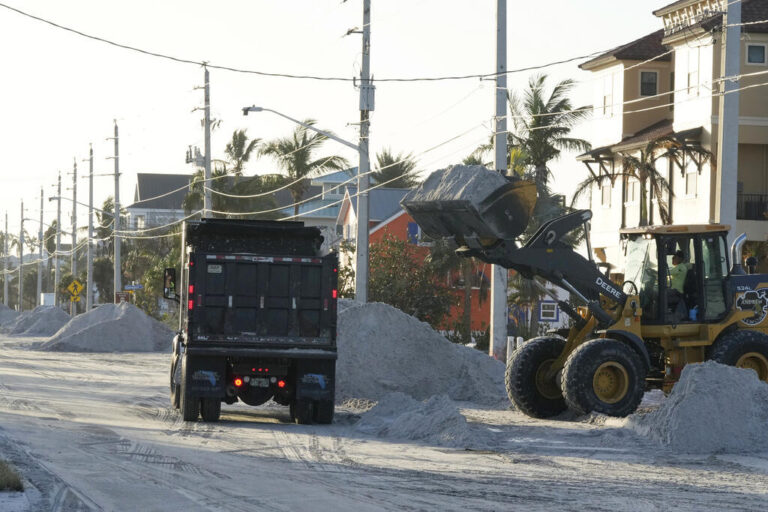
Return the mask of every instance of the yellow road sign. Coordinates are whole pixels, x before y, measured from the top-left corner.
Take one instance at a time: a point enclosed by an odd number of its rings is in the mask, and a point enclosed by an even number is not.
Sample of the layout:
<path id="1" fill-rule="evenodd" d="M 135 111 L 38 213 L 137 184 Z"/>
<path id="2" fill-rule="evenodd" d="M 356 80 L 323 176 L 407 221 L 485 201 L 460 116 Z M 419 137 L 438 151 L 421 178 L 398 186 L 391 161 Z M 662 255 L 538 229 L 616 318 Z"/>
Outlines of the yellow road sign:
<path id="1" fill-rule="evenodd" d="M 70 301 L 73 302 L 79 302 L 81 299 L 82 298 L 78 295 L 73 295 L 70 297 Z"/>
<path id="2" fill-rule="evenodd" d="M 79 296 L 80 292 L 83 290 L 83 286 L 79 281 L 75 280 L 73 280 L 67 288 L 71 295 L 75 296 Z"/>

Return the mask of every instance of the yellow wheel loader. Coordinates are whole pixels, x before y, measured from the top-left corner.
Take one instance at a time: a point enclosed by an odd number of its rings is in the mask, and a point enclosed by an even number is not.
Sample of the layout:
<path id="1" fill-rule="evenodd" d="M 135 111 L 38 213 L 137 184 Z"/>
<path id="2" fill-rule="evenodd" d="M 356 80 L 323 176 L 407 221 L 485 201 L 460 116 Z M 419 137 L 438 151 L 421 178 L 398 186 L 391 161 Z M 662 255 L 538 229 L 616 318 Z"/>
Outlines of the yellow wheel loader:
<path id="1" fill-rule="evenodd" d="M 565 290 L 583 304 L 575 309 L 541 285 L 541 292 L 551 295 L 572 321 L 569 329 L 528 340 L 509 357 L 506 374 L 507 393 L 517 409 L 533 417 L 551 417 L 569 408 L 583 414 L 593 411 L 613 416 L 626 416 L 636 410 L 646 390 L 657 388 L 668 392 L 678 379 L 685 364 L 709 360 L 754 370 L 761 380 L 768 381 L 768 275 L 746 274 L 741 265 L 741 249 L 746 237 L 738 236 L 728 252 L 726 239 L 729 227 L 721 224 L 652 226 L 621 230 L 620 239 L 625 255 L 624 283 L 614 283 L 593 259 L 589 241 L 590 210 L 577 210 L 544 223 L 521 245 L 516 239 L 528 226 L 536 200 L 536 187 L 530 182 L 509 180 L 478 166 L 458 166 L 434 173 L 401 203 L 428 236 L 455 242 L 457 254 L 515 270 L 527 278 L 540 277 Z M 586 234 L 588 258 L 580 255 L 566 241 L 581 229 Z M 685 271 L 673 265 L 683 260 Z M 488 193 L 489 181 L 497 185 Z"/>

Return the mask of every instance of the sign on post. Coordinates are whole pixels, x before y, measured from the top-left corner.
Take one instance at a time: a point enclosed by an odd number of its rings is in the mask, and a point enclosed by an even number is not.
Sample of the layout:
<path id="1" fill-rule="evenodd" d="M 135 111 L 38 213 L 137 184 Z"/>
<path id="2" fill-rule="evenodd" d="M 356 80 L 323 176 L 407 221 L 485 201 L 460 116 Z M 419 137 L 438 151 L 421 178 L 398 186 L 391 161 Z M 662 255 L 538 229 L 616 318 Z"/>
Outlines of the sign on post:
<path id="1" fill-rule="evenodd" d="M 116 292 L 115 295 L 115 303 L 128 302 L 130 302 L 130 292 Z"/>
<path id="2" fill-rule="evenodd" d="M 79 296 L 79 295 L 83 289 L 83 285 L 78 281 L 77 280 L 73 280 L 69 285 L 66 290 L 73 296 Z"/>

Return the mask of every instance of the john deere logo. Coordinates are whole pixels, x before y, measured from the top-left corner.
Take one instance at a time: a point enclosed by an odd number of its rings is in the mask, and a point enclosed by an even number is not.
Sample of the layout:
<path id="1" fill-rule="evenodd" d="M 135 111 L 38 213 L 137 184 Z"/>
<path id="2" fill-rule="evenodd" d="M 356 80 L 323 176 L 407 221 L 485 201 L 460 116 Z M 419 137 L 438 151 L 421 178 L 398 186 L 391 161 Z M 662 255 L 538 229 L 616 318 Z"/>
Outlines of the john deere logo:
<path id="1" fill-rule="evenodd" d="M 743 323 L 752 326 L 762 323 L 768 313 L 768 288 L 761 288 L 756 290 L 747 291 L 737 296 L 736 302 L 736 306 L 739 310 L 744 311 L 750 310 L 755 311 L 755 316 L 742 320 Z"/>

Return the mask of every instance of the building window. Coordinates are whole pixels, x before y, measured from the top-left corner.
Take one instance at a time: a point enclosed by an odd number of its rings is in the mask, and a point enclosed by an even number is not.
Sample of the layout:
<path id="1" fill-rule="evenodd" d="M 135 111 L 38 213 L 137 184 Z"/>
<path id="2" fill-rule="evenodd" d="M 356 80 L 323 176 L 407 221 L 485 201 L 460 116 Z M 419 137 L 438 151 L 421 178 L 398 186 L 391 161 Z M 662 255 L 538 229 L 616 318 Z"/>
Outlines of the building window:
<path id="1" fill-rule="evenodd" d="M 610 183 L 604 183 L 601 187 L 601 205 L 605 207 L 611 207 L 611 194 L 612 188 Z"/>
<path id="2" fill-rule="evenodd" d="M 627 204 L 636 204 L 638 197 L 638 189 L 639 183 L 635 180 L 627 180 L 626 196 L 625 200 Z"/>
<path id="3" fill-rule="evenodd" d="M 747 44 L 747 64 L 766 64 L 766 45 L 758 44 Z"/>
<path id="4" fill-rule="evenodd" d="M 407 233 L 408 243 L 416 245 L 419 241 L 419 227 L 417 223 L 413 222 L 409 222 L 407 226 Z"/>
<path id="5" fill-rule="evenodd" d="M 557 303 L 554 301 L 541 301 L 539 305 L 539 321 L 544 322 L 559 322 L 559 309 Z"/>
<path id="6" fill-rule="evenodd" d="M 640 76 L 640 92 L 641 96 L 654 96 L 658 94 L 658 72 L 654 71 L 641 71 Z"/>
<path id="7" fill-rule="evenodd" d="M 690 172 L 686 174 L 685 181 L 685 193 L 686 197 L 696 197 L 697 179 L 697 172 L 693 171 L 695 172 Z"/>
<path id="8" fill-rule="evenodd" d="M 607 117 L 611 117 L 613 114 L 613 110 L 612 106 L 613 100 L 613 75 L 609 75 L 604 78 L 603 83 L 602 106 L 602 112 L 603 116 Z"/>
<path id="9" fill-rule="evenodd" d="M 688 69 L 687 82 L 688 94 L 694 96 L 698 96 L 699 92 L 700 48 L 694 48 L 689 50 L 688 55 Z"/>
<path id="10" fill-rule="evenodd" d="M 145 216 L 143 215 L 137 215 L 135 219 L 135 228 L 137 229 L 141 229 L 145 228 Z"/>

